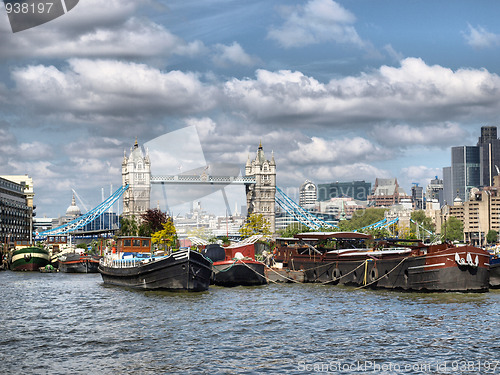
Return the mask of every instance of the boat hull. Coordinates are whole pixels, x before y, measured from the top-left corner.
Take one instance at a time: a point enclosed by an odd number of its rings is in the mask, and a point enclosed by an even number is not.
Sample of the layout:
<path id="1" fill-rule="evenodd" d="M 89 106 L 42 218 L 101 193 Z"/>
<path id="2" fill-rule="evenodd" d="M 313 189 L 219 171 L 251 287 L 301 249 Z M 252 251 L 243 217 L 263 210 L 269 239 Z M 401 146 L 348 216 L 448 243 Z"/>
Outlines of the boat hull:
<path id="1" fill-rule="evenodd" d="M 135 266 L 131 267 L 121 267 L 111 266 L 103 258 L 99 265 L 99 271 L 105 284 L 148 290 L 189 291 L 197 292 L 207 290 L 209 286 L 212 269 L 212 262 L 199 253 L 189 250 L 175 252 L 168 257 L 158 258 L 147 258 L 143 260 Z"/>
<path id="2" fill-rule="evenodd" d="M 47 250 L 36 247 L 27 247 L 20 249 L 14 250 L 12 255 L 12 259 L 10 268 L 14 271 L 38 271 L 40 267 L 45 267 L 49 262 L 49 253 Z"/>
<path id="3" fill-rule="evenodd" d="M 500 288 L 500 258 L 495 258 L 497 259 L 490 259 L 490 270 L 489 268 L 490 274 L 490 287 L 496 289 Z"/>
<path id="4" fill-rule="evenodd" d="M 251 286 L 264 285 L 268 283 L 265 274 L 265 265 L 260 262 L 249 260 L 238 260 L 236 261 L 224 261 L 214 262 L 213 267 L 212 281 L 215 285 L 228 287 L 241 286 Z"/>
<path id="5" fill-rule="evenodd" d="M 96 273 L 100 271 L 98 271 L 99 261 L 100 257 L 96 256 L 88 255 L 81 255 L 77 253 L 72 253 L 68 254 L 65 254 L 59 257 L 58 263 L 58 267 L 60 272 L 71 273 Z"/>
<path id="6" fill-rule="evenodd" d="M 408 254 L 406 255 L 392 256 L 387 259 L 371 257 L 354 257 L 328 256 L 319 261 L 315 261 L 306 256 L 300 255 L 293 257 L 293 270 L 304 270 L 304 281 L 339 284 L 361 287 L 379 288 L 412 291 L 443 292 L 488 292 L 489 284 L 488 255 L 475 248 L 464 247 L 443 249 L 429 254 L 418 256 Z M 456 256 L 463 260 L 467 259 L 468 255 L 475 260 L 477 255 L 477 265 L 473 263 L 460 265 L 456 262 Z"/>

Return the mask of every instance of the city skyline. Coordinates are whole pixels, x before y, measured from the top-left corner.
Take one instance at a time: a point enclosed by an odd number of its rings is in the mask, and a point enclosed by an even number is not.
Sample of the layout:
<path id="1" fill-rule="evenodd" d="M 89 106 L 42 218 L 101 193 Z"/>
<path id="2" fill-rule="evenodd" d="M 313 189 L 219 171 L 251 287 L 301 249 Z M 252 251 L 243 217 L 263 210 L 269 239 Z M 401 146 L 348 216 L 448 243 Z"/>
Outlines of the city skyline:
<path id="1" fill-rule="evenodd" d="M 278 187 L 297 190 L 307 178 L 317 184 L 338 181 L 363 180 L 373 182 L 377 178 L 396 178 L 408 194 L 413 181 L 423 186 L 436 175 L 442 178 L 442 168 L 451 165 L 450 147 L 476 144 L 482 126 L 497 126 L 500 118 L 500 30 L 495 17 L 500 7 L 496 1 L 481 1 L 481 6 L 467 1 L 442 2 L 438 4 L 392 1 L 260 1 L 248 2 L 214 0 L 201 3 L 192 1 L 129 0 L 101 2 L 86 0 L 59 19 L 13 34 L 4 7 L 0 7 L 0 128 L 2 175 L 28 174 L 34 181 L 37 217 L 63 215 L 71 200 L 72 188 L 93 207 L 101 201 L 101 191 L 121 185 L 121 160 L 137 138 L 141 145 L 175 130 L 196 126 L 206 163 L 235 163 L 243 170 L 248 156 L 253 157 L 261 140 L 267 158 L 273 150 L 276 159 Z M 191 155 L 183 155 L 187 166 Z"/>

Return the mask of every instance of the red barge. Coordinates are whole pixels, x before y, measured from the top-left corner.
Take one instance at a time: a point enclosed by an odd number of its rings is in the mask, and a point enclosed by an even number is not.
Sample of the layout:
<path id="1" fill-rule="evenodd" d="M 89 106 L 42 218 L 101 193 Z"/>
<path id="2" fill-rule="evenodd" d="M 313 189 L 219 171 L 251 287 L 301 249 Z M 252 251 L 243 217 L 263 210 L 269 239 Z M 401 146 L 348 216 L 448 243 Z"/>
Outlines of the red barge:
<path id="1" fill-rule="evenodd" d="M 211 282 L 215 285 L 228 287 L 241 286 L 251 286 L 264 285 L 268 283 L 265 273 L 265 264 L 255 259 L 255 242 L 259 237 L 252 237 L 241 242 L 228 246 L 224 248 L 219 245 L 215 244 L 208 245 L 203 251 L 204 255 L 213 261 Z"/>
<path id="2" fill-rule="evenodd" d="M 485 250 L 471 246 L 457 246 L 447 243 L 432 245 L 401 240 L 375 240 L 369 235 L 353 232 L 310 232 L 297 234 L 292 238 L 278 239 L 274 260 L 281 268 L 296 271 L 301 270 L 304 274 L 304 281 L 348 285 L 360 287 L 380 288 L 411 291 L 442 292 L 487 292 L 489 285 L 489 255 Z"/>

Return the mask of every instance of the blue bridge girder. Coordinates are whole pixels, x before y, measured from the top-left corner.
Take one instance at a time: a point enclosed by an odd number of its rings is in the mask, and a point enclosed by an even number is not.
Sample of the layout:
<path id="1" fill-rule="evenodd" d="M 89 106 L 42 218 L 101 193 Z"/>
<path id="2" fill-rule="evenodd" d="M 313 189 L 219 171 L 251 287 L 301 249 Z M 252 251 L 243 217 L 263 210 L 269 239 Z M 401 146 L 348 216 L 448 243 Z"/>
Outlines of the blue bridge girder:
<path id="1" fill-rule="evenodd" d="M 104 213 L 121 197 L 124 192 L 128 189 L 129 185 L 125 185 L 116 190 L 114 193 L 99 205 L 85 214 L 63 225 L 56 228 L 41 232 L 35 237 L 38 239 L 45 238 L 46 236 L 53 235 L 66 234 L 74 231 L 82 227 L 91 222 L 100 216 Z"/>
<path id="2" fill-rule="evenodd" d="M 312 229 L 317 230 L 323 227 L 330 228 L 338 228 L 337 226 L 333 225 L 322 220 L 308 211 L 303 208 L 286 195 L 280 188 L 276 187 L 276 193 L 275 200 L 278 205 L 290 215 L 298 221 L 304 225 Z"/>

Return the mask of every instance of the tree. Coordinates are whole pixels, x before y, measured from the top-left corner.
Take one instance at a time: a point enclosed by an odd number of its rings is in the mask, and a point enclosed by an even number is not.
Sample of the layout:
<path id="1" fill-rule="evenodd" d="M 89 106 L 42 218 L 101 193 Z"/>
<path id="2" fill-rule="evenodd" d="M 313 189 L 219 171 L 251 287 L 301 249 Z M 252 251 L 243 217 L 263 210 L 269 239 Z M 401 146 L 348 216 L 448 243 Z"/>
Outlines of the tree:
<path id="1" fill-rule="evenodd" d="M 455 217 L 451 216 L 446 220 L 443 230 L 442 228 L 442 233 L 444 240 L 453 241 L 463 241 L 463 223 Z"/>
<path id="2" fill-rule="evenodd" d="M 416 234 L 418 233 L 420 234 L 420 238 L 425 237 L 429 234 L 426 231 L 435 232 L 435 226 L 432 222 L 431 218 L 426 216 L 424 210 L 418 210 L 411 213 L 411 218 L 414 222 L 419 224 L 419 228 L 417 231 L 417 225 L 413 223 L 410 223 L 411 232 Z"/>
<path id="3" fill-rule="evenodd" d="M 251 214 L 247 219 L 245 223 L 239 230 L 240 234 L 244 237 L 249 237 L 253 235 L 261 234 L 265 236 L 269 236 L 272 234 L 270 228 L 270 224 L 266 218 L 261 214 Z"/>
<path id="4" fill-rule="evenodd" d="M 168 216 L 167 214 L 158 209 L 147 209 L 141 216 L 142 222 L 140 226 L 138 231 L 139 235 L 144 236 L 151 236 L 155 232 L 159 231 L 163 229 L 163 224 L 167 222 Z"/>
<path id="5" fill-rule="evenodd" d="M 177 244 L 177 236 L 175 227 L 172 218 L 168 216 L 166 223 L 162 223 L 162 229 L 153 233 L 151 237 L 152 237 L 152 242 L 156 244 L 162 244 L 166 247 L 171 248 Z"/>
<path id="6" fill-rule="evenodd" d="M 486 237 L 487 241 L 487 243 L 491 244 L 495 244 L 498 240 L 498 232 L 494 230 L 489 230 Z"/>
<path id="7" fill-rule="evenodd" d="M 308 227 L 300 223 L 291 223 L 293 224 L 289 224 L 281 233 L 281 236 L 286 238 L 290 238 L 299 233 L 308 232 L 312 230 Z"/>
<path id="8" fill-rule="evenodd" d="M 118 233 L 119 236 L 137 236 L 138 234 L 138 226 L 134 216 L 133 216 L 129 218 L 121 216 L 120 217 L 120 229 Z"/>
<path id="9" fill-rule="evenodd" d="M 342 231 L 347 231 L 358 230 L 364 227 L 382 220 L 387 209 L 383 208 L 366 208 L 368 209 L 355 211 L 351 219 L 349 220 L 343 220 L 338 223 Z"/>

